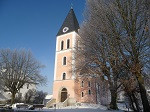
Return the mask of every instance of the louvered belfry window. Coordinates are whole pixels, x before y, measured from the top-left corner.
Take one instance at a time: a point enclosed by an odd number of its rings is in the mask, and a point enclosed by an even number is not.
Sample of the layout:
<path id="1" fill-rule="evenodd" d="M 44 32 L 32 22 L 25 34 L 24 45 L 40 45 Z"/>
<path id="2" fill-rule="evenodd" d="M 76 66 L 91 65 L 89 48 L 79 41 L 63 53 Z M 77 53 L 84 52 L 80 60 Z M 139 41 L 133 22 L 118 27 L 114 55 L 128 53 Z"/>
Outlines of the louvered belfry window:
<path id="1" fill-rule="evenodd" d="M 68 39 L 67 42 L 67 49 L 71 48 L 70 47 L 70 39 Z"/>
<path id="2" fill-rule="evenodd" d="M 64 48 L 64 41 L 61 41 L 61 50 L 65 49 Z"/>

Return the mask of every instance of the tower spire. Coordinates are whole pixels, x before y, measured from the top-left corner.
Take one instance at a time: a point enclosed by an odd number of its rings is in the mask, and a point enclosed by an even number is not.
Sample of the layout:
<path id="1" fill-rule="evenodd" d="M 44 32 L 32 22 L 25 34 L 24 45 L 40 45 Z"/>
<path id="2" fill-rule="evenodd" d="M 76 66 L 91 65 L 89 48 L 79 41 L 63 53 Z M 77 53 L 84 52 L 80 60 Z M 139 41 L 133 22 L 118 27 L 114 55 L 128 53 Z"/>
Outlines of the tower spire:
<path id="1" fill-rule="evenodd" d="M 61 35 L 74 31 L 78 33 L 79 25 L 79 23 L 78 22 L 75 14 L 73 8 L 71 8 L 63 23 L 57 34 L 57 36 Z"/>

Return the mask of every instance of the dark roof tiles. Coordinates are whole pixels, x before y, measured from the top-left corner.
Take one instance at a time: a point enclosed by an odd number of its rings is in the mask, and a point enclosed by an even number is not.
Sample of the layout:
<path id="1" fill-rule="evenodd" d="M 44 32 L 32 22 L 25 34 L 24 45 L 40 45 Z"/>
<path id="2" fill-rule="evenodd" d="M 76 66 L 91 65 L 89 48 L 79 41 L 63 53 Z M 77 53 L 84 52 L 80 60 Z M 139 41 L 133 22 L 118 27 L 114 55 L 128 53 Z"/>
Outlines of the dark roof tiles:
<path id="1" fill-rule="evenodd" d="M 73 9 L 71 8 L 69 12 L 62 25 L 57 34 L 57 36 L 59 36 L 70 32 L 75 31 L 78 33 L 79 25 L 79 24 L 76 17 Z"/>

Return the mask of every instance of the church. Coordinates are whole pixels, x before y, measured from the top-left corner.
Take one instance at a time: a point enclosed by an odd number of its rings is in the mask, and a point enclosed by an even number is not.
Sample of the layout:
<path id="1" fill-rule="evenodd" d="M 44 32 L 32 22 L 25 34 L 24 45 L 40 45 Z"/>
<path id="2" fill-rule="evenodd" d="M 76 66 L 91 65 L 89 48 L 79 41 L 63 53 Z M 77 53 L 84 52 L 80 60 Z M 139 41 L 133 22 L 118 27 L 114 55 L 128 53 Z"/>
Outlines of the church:
<path id="1" fill-rule="evenodd" d="M 75 48 L 77 44 L 77 38 L 79 38 L 79 31 L 80 29 L 78 21 L 74 12 L 73 8 L 71 8 L 62 25 L 57 34 L 56 40 L 56 44 L 55 63 L 54 75 L 53 90 L 53 95 L 52 99 L 48 102 L 47 103 L 47 107 L 52 107 L 54 104 L 58 106 L 67 106 L 74 105 L 78 103 L 95 103 L 93 104 L 110 102 L 107 100 L 109 99 L 106 94 L 108 94 L 107 90 L 109 90 L 103 85 L 106 85 L 104 81 L 102 85 L 100 82 L 100 78 L 97 76 L 92 75 L 94 76 L 83 77 L 75 73 L 75 60 L 73 59 L 75 55 L 73 51 Z"/>

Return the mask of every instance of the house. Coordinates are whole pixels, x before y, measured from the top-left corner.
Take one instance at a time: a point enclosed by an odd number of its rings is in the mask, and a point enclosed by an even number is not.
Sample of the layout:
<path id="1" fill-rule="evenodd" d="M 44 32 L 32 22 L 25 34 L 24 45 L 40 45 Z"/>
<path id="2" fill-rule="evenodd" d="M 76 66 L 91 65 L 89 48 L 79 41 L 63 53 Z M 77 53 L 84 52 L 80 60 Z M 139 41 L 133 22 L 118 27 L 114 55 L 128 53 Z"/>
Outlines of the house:
<path id="1" fill-rule="evenodd" d="M 0 91 L 0 101 L 1 103 L 6 101 L 10 99 L 11 97 L 11 95 L 10 94 L 5 92 L 1 90 Z"/>
<path id="2" fill-rule="evenodd" d="M 49 95 L 46 95 L 43 101 L 43 103 L 46 107 L 47 102 L 51 100 L 53 96 L 54 95 L 47 94 Z"/>
<path id="3" fill-rule="evenodd" d="M 25 84 L 19 91 L 16 95 L 16 97 L 19 95 L 21 95 L 22 99 L 21 99 L 22 101 L 26 93 L 29 89 L 36 89 L 36 86 L 34 85 Z M 11 99 L 11 92 L 5 92 L 1 90 L 0 91 L 0 102 L 5 102 Z"/>

